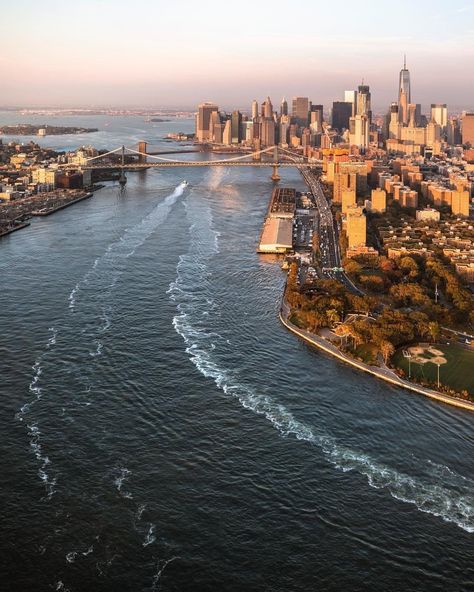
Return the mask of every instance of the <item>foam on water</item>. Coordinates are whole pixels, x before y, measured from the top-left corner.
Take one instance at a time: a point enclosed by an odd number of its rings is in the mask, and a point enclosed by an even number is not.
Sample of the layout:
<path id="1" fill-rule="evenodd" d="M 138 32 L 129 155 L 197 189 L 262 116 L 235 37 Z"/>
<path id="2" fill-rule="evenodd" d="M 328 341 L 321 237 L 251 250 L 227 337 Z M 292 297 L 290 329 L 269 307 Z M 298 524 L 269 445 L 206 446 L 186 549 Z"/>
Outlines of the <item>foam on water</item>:
<path id="1" fill-rule="evenodd" d="M 149 528 L 144 541 L 142 545 L 143 547 L 147 547 L 148 545 L 153 544 L 156 540 L 155 531 L 156 525 L 151 523 L 150 522 L 149 527 Z"/>
<path id="2" fill-rule="evenodd" d="M 159 560 L 157 563 L 156 572 L 153 578 L 152 589 L 154 592 L 160 589 L 159 588 L 160 580 L 166 567 L 172 562 L 181 558 L 177 556 L 174 556 L 167 560 L 163 561 L 163 562 Z"/>
<path id="3" fill-rule="evenodd" d="M 122 489 L 124 483 L 130 476 L 133 473 L 125 467 L 119 469 L 119 474 L 114 480 L 114 484 L 116 488 L 120 495 L 127 498 L 132 499 L 132 494 Z"/>
<path id="4" fill-rule="evenodd" d="M 27 389 L 34 396 L 30 400 L 23 404 L 14 417 L 20 421 L 23 422 L 25 416 L 31 412 L 32 408 L 42 397 L 42 388 L 40 385 L 40 381 L 43 371 L 43 363 L 45 358 L 49 354 L 56 343 L 57 339 L 58 331 L 55 327 L 49 327 L 49 331 L 51 335 L 46 342 L 43 352 L 38 357 L 32 367 L 33 374 Z M 46 469 L 51 462 L 48 456 L 44 454 L 41 442 L 41 432 L 37 422 L 30 422 L 26 427 L 29 438 L 30 449 L 40 464 L 38 471 L 38 476 L 45 486 L 47 495 L 45 499 L 50 499 L 55 492 L 57 478 L 51 478 Z"/>
<path id="5" fill-rule="evenodd" d="M 113 288 L 124 270 L 124 263 L 166 219 L 177 200 L 184 192 L 185 185 L 181 183 L 142 220 L 134 226 L 125 230 L 123 235 L 116 241 L 108 246 L 104 254 L 96 259 L 91 268 L 74 287 L 69 295 L 69 309 L 74 312 L 79 295 L 85 288 L 102 290 Z M 110 327 L 110 319 L 104 306 L 102 311 L 103 329 Z"/>
<path id="6" fill-rule="evenodd" d="M 188 253 L 180 257 L 175 281 L 171 283 L 168 292 L 178 311 L 173 320 L 173 326 L 183 339 L 192 362 L 204 376 L 212 379 L 223 392 L 238 399 L 245 408 L 265 417 L 283 436 L 290 436 L 318 447 L 329 462 L 342 471 L 353 471 L 365 476 L 369 485 L 377 489 L 385 489 L 396 499 L 416 506 L 419 510 L 439 517 L 458 526 L 468 532 L 474 532 L 474 492 L 472 481 L 445 467 L 444 472 L 449 471 L 450 479 L 439 481 L 439 468 L 422 479 L 413 477 L 397 470 L 362 452 L 348 448 L 316 426 L 310 426 L 296 419 L 288 409 L 270 396 L 259 393 L 239 379 L 238 371 L 223 367 L 215 356 L 213 345 L 217 341 L 228 345 L 228 341 L 209 329 L 211 315 L 202 323 L 204 313 L 209 311 L 209 300 L 212 288 L 208 264 L 218 252 L 218 234 L 212 227 L 212 213 L 208 203 L 191 192 L 186 201 L 185 206 L 190 225 L 191 242 Z"/>

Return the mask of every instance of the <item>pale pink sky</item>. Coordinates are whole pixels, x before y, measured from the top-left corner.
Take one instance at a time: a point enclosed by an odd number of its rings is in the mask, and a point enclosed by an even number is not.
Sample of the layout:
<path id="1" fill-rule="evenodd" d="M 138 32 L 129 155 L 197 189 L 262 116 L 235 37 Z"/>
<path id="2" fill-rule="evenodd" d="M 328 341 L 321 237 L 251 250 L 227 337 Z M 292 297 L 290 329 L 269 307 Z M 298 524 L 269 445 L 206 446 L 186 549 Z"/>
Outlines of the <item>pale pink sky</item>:
<path id="1" fill-rule="evenodd" d="M 440 0 L 389 3 L 370 0 L 323 3 L 306 0 L 263 2 L 245 0 L 235 3 L 181 0 L 169 1 L 79 0 L 73 3 L 56 0 L 17 0 L 0 9 L 0 33 L 2 41 L 0 56 L 1 85 L 0 105 L 50 106 L 131 105 L 193 107 L 202 100 L 213 100 L 224 107 L 245 106 L 254 98 L 260 100 L 269 93 L 276 104 L 282 96 L 305 95 L 329 107 L 331 101 L 342 99 L 344 89 L 354 88 L 363 78 L 371 87 L 374 105 L 382 107 L 396 98 L 398 73 L 406 51 L 412 78 L 412 99 L 420 103 L 447 102 L 450 106 L 474 107 L 474 2 L 470 0 L 445 2 Z"/>

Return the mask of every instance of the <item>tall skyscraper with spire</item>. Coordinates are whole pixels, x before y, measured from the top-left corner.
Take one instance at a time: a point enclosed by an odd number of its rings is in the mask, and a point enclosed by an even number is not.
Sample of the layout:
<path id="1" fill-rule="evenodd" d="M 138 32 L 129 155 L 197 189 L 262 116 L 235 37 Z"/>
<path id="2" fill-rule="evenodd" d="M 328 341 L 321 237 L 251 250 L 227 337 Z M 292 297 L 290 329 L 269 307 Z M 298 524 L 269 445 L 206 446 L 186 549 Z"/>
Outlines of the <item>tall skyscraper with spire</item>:
<path id="1" fill-rule="evenodd" d="M 406 54 L 404 57 L 404 64 L 403 68 L 400 72 L 399 79 L 399 94 L 398 98 L 399 112 L 399 118 L 400 122 L 407 126 L 409 118 L 409 111 L 408 106 L 411 102 L 410 73 L 406 66 Z"/>

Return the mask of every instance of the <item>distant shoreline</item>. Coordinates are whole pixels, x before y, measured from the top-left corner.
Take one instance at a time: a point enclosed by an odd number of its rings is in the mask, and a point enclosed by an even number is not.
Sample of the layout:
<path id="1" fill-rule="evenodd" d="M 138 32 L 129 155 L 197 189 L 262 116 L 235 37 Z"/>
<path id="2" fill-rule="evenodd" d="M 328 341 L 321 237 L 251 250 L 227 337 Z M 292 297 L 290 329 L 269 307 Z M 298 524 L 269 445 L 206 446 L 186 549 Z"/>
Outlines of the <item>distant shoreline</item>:
<path id="1" fill-rule="evenodd" d="M 18 124 L 14 125 L 9 125 L 0 127 L 0 135 L 4 135 L 29 136 L 33 135 L 37 136 L 56 135 L 73 135 L 85 133 L 94 133 L 99 131 L 98 128 L 87 128 L 71 126 L 55 126 L 43 124 L 40 125 L 36 124 Z"/>

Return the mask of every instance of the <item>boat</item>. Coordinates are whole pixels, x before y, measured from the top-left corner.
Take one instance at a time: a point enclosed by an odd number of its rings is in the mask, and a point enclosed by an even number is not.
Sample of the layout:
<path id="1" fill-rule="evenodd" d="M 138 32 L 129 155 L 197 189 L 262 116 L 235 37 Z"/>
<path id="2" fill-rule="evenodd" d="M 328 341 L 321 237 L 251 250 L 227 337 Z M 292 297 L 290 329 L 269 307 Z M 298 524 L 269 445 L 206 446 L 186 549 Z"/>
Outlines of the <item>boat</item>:
<path id="1" fill-rule="evenodd" d="M 186 187 L 187 185 L 188 187 L 188 182 L 185 180 L 183 180 L 182 183 L 182 185 Z"/>

